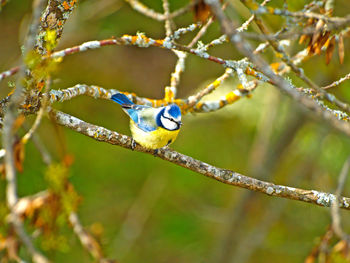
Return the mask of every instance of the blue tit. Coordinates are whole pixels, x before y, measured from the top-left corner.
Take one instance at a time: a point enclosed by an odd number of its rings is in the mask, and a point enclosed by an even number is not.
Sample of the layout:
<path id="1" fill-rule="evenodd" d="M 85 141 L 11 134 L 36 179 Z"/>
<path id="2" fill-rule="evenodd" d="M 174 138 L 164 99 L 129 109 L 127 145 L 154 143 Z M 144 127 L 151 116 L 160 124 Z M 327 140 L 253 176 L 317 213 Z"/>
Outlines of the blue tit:
<path id="1" fill-rule="evenodd" d="M 142 146 L 146 148 L 155 150 L 168 145 L 175 141 L 182 124 L 181 119 L 181 112 L 179 107 L 175 104 L 168 105 L 163 107 L 156 108 L 148 106 L 135 104 L 131 101 L 122 93 L 117 93 L 112 95 L 111 99 L 121 105 L 123 109 L 130 117 L 130 127 L 133 139 Z"/>

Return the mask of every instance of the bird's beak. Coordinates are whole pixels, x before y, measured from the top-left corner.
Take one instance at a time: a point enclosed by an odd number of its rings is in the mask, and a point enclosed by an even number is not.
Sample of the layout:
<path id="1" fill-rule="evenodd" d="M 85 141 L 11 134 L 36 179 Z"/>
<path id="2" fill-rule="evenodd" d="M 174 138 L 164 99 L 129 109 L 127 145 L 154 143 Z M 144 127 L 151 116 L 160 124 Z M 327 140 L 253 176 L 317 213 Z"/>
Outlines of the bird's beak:
<path id="1" fill-rule="evenodd" d="M 182 126 L 183 124 L 180 120 L 178 123 L 177 121 L 178 125 Z"/>

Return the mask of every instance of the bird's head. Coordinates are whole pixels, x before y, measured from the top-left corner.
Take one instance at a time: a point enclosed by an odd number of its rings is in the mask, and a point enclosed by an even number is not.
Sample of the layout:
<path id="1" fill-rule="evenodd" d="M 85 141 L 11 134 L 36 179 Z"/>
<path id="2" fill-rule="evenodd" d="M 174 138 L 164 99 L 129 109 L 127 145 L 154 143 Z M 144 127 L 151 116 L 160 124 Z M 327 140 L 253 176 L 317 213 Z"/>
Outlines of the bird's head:
<path id="1" fill-rule="evenodd" d="M 165 129 L 172 131 L 180 129 L 181 125 L 182 125 L 181 118 L 181 111 L 179 107 L 175 104 L 171 104 L 162 108 L 157 117 L 157 119 L 158 125 Z"/>

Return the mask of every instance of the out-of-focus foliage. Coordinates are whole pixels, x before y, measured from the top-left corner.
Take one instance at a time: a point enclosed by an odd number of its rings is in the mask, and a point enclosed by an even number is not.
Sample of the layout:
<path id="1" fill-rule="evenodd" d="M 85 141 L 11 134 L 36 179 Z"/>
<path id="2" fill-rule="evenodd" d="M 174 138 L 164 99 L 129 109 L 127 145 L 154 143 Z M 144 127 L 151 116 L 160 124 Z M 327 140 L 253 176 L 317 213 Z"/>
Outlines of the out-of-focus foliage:
<path id="1" fill-rule="evenodd" d="M 38 226 L 43 231 L 35 241 L 36 245 L 51 257 L 54 262 L 91 262 L 90 257 L 70 228 L 66 215 L 76 208 L 84 226 L 100 241 L 108 257 L 117 259 L 121 262 L 284 262 L 304 262 L 325 233 L 330 222 L 330 210 L 312 205 L 254 194 L 250 202 L 246 202 L 238 219 L 236 213 L 248 191 L 219 183 L 154 157 L 98 142 L 53 124 L 49 118 L 45 118 L 37 133 L 57 162 L 47 168 L 33 143 L 29 142 L 26 146 L 22 172 L 18 176 L 19 196 L 27 196 L 48 188 L 52 193 L 51 206 L 45 207 L 28 222 L 28 230 Z M 350 144 L 349 139 L 310 117 L 293 102 L 271 86 L 260 86 L 250 98 L 245 98 L 217 112 L 206 114 L 186 115 L 179 137 L 172 146 L 177 151 L 217 166 L 281 184 L 331 192 L 335 190 L 340 169 L 349 154 Z M 53 89 L 67 88 L 78 83 L 92 84 L 132 92 L 151 98 L 161 98 L 177 59 L 172 52 L 155 48 L 141 49 L 134 47 L 113 46 L 69 56 L 60 64 L 48 59 Z M 164 38 L 164 24 L 141 15 L 122 0 L 81 1 L 65 27 L 63 35 L 56 50 L 92 40 L 143 32 L 154 38 Z M 30 1 L 11 0 L 0 13 L 0 72 L 18 64 L 25 29 L 29 19 Z M 129 120 L 119 107 L 112 102 L 84 97 L 78 97 L 70 101 L 53 106 L 84 120 L 129 135 Z M 190 55 L 178 91 L 178 97 L 189 96 L 216 78 L 223 70 L 221 66 Z M 350 59 L 346 51 L 342 64 L 333 56 L 326 65 L 324 56 L 314 56 L 304 63 L 305 73 L 322 87 L 349 73 Z M 0 177 L 0 250 L 3 236 L 12 234 L 13 230 L 6 226 L 5 179 Z M 240 2 L 233 0 L 228 13 L 235 13 L 243 21 L 250 15 Z M 239 59 L 238 54 L 229 44 L 214 48 L 212 54 L 223 57 L 228 54 Z M 334 94 L 350 102 L 350 81 L 334 89 Z M 210 96 L 215 99 L 227 93 L 237 82 L 231 79 Z M 350 1 L 336 1 L 334 15 L 344 15 L 350 8 Z M 207 42 L 220 35 L 220 26 L 214 22 L 202 42 Z M 189 12 L 175 19 L 177 26 L 186 26 L 193 22 L 193 13 Z M 345 232 L 350 232 L 349 211 L 341 212 Z M 147 0 L 143 3 L 162 13 L 161 1 Z M 332 262 L 346 262 L 339 249 L 332 252 Z M 171 11 L 183 6 L 189 1 L 169 0 Z M 299 10 L 306 1 L 288 1 L 290 10 Z M 12 90 L 4 80 L 0 85 L 0 94 L 4 97 Z M 267 22 L 272 29 L 278 28 L 281 18 L 275 17 Z M 39 63 L 33 53 L 28 56 L 28 65 Z M 349 50 L 350 44 L 348 38 L 344 42 L 344 51 Z M 274 6 L 283 7 L 283 1 L 273 1 Z M 345 187 L 344 195 L 349 196 L 349 182 Z M 38 79 L 49 73 L 37 71 Z M 20 250 L 20 257 L 29 257 L 24 250 Z M 290 78 L 301 85 L 293 73 Z M 188 34 L 183 41 L 188 41 L 193 34 Z M 272 52 L 265 56 L 272 58 Z M 300 50 L 306 47 L 300 44 Z"/>

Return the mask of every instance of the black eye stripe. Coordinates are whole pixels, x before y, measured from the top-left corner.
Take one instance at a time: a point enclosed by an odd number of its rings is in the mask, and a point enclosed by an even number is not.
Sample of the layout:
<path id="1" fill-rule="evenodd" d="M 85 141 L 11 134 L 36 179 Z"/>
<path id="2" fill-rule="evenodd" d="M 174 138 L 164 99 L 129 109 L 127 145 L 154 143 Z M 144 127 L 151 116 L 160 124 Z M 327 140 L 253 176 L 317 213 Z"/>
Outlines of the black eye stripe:
<path id="1" fill-rule="evenodd" d="M 172 118 L 167 117 L 163 115 L 160 117 L 162 117 L 171 121 L 175 123 L 176 124 L 176 128 L 172 130 L 176 130 L 180 129 L 181 125 L 176 121 Z"/>
<path id="2" fill-rule="evenodd" d="M 163 117 L 171 121 L 176 122 L 173 118 L 170 118 L 163 115 Z"/>

